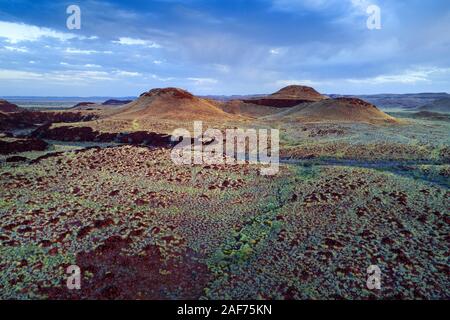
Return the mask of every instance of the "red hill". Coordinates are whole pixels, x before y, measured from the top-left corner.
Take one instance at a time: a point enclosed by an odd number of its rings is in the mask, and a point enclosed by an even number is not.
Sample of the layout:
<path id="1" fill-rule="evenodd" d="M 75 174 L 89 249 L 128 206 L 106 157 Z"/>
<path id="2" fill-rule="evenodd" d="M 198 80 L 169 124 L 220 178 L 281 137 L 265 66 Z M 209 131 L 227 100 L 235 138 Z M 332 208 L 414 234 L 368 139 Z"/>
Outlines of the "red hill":
<path id="1" fill-rule="evenodd" d="M 244 100 L 244 102 L 249 103 L 266 106 L 281 108 L 292 107 L 301 103 L 320 101 L 321 100 L 327 99 L 327 97 L 321 94 L 311 87 L 298 85 L 290 85 L 268 96 L 261 98 Z"/>

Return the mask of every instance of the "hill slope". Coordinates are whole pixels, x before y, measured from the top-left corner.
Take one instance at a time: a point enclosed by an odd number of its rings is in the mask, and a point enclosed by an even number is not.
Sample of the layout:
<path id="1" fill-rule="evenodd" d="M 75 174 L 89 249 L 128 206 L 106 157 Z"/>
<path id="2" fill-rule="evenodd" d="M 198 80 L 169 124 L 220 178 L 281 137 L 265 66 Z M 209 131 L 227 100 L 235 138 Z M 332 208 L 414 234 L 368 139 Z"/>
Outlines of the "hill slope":
<path id="1" fill-rule="evenodd" d="M 450 98 L 443 98 L 434 101 L 430 103 L 418 108 L 418 110 L 423 111 L 439 112 L 446 113 L 450 113 Z"/>
<path id="2" fill-rule="evenodd" d="M 248 103 L 241 100 L 233 100 L 229 101 L 220 103 L 220 108 L 227 113 L 244 116 L 246 117 L 257 118 L 274 114 L 280 112 L 279 108 L 262 105 L 252 104 L 254 103 Z"/>
<path id="3" fill-rule="evenodd" d="M 397 120 L 383 112 L 373 105 L 360 99 L 354 98 L 338 98 L 336 99 L 329 99 L 312 103 L 302 104 L 290 109 L 266 118 L 268 120 L 296 121 L 305 122 L 354 122 L 377 123 L 395 123 Z"/>
<path id="4" fill-rule="evenodd" d="M 0 112 L 6 112 L 4 113 L 11 112 L 18 112 L 23 110 L 15 104 L 13 104 L 9 102 L 6 100 L 0 99 Z"/>
<path id="5" fill-rule="evenodd" d="M 153 89 L 142 94 L 138 99 L 115 110 L 112 114 L 114 118 L 121 119 L 143 119 L 147 118 L 156 119 L 185 120 L 204 120 L 213 119 L 217 120 L 234 118 L 234 116 L 223 111 L 214 102 L 199 98 L 184 90 L 177 88 L 164 88 L 162 89 Z"/>
<path id="6" fill-rule="evenodd" d="M 265 97 L 254 99 L 242 100 L 247 103 L 281 108 L 292 107 L 301 103 L 320 101 L 328 98 L 321 94 L 314 89 L 310 87 L 297 85 L 292 85 L 283 88 L 276 92 L 272 94 Z"/>
<path id="7" fill-rule="evenodd" d="M 269 98 L 278 99 L 300 99 L 312 101 L 319 101 L 327 98 L 322 95 L 313 88 L 307 86 L 295 85 L 291 85 L 286 87 L 285 87 L 274 93 L 269 96 Z"/>

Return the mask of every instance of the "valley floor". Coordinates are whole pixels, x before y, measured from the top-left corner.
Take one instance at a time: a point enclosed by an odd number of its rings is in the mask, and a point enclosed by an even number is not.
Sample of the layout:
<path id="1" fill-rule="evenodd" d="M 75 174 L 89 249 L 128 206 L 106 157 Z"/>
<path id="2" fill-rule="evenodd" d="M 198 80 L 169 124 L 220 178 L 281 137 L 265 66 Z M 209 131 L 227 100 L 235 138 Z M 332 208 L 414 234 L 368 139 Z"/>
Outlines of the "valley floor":
<path id="1" fill-rule="evenodd" d="M 450 170 L 448 163 L 414 165 L 417 175 L 401 174 L 395 170 L 347 165 L 343 163 L 307 163 L 283 164 L 277 176 L 260 176 L 254 165 L 215 165 L 177 166 L 170 161 L 169 150 L 134 146 L 114 146 L 87 149 L 65 147 L 62 153 L 50 154 L 33 162 L 1 163 L 0 171 L 0 299 L 54 298 L 59 299 L 241 299 L 370 299 L 374 298 L 401 299 L 450 299 L 449 272 L 450 192 L 447 184 Z M 81 290 L 67 290 L 65 268 L 73 263 L 82 268 Z M 381 290 L 369 290 L 366 285 L 369 265 L 378 265 L 381 271 Z"/>

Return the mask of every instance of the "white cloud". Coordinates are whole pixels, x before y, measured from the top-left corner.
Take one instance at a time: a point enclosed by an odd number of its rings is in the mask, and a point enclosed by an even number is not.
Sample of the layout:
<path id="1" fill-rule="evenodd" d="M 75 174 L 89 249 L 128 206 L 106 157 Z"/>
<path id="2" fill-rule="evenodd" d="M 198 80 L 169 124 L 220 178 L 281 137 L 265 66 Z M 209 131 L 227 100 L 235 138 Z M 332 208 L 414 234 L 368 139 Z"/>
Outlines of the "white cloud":
<path id="1" fill-rule="evenodd" d="M 84 67 L 89 68 L 101 68 L 101 66 L 97 64 L 85 64 Z"/>
<path id="2" fill-rule="evenodd" d="M 355 13 L 356 12 L 362 14 L 367 14 L 367 8 L 372 5 L 377 4 L 373 2 L 375 1 L 369 0 L 350 0 L 351 2 L 352 7 Z"/>
<path id="3" fill-rule="evenodd" d="M 153 63 L 157 65 L 162 64 L 162 61 L 160 60 L 153 60 Z"/>
<path id="4" fill-rule="evenodd" d="M 163 82 L 172 81 L 176 79 L 173 77 L 166 77 L 166 78 L 158 76 L 159 75 L 152 74 L 151 77 L 152 79 Z"/>
<path id="5" fill-rule="evenodd" d="M 65 62 L 60 62 L 60 65 L 68 67 L 87 68 L 100 68 L 103 66 L 96 64 L 86 64 L 82 65 L 72 64 Z"/>
<path id="6" fill-rule="evenodd" d="M 209 85 L 218 83 L 218 80 L 210 78 L 202 78 L 194 77 L 190 77 L 186 80 L 192 81 L 197 85 Z"/>
<path id="7" fill-rule="evenodd" d="M 398 74 L 394 74 L 380 75 L 374 77 L 359 79 L 347 79 L 348 82 L 352 83 L 361 84 L 361 83 L 374 85 L 381 84 L 391 83 L 410 84 L 414 84 L 418 82 L 432 82 L 432 76 L 436 76 L 441 75 L 450 74 L 450 68 L 440 68 L 432 67 L 426 68 L 422 67 L 420 68 L 410 69 Z"/>
<path id="8" fill-rule="evenodd" d="M 278 47 L 274 48 L 270 48 L 269 51 L 269 52 L 272 57 L 277 57 L 275 56 L 281 57 L 285 56 L 287 52 L 292 48 L 289 47 Z"/>
<path id="9" fill-rule="evenodd" d="M 103 53 L 104 54 L 111 54 L 114 52 L 110 51 L 106 51 L 88 50 L 72 48 L 66 48 L 64 52 L 70 54 L 86 54 L 86 55 Z"/>
<path id="10" fill-rule="evenodd" d="M 25 53 L 28 52 L 28 49 L 24 47 L 7 46 L 4 46 L 3 48 L 9 51 Z"/>
<path id="11" fill-rule="evenodd" d="M 116 70 L 115 73 L 116 75 L 124 77 L 137 77 L 142 76 L 142 74 L 138 72 L 132 72 L 120 70 Z"/>
<path id="12" fill-rule="evenodd" d="M 217 71 L 221 73 L 224 73 L 225 74 L 230 72 L 230 67 L 228 65 L 220 64 L 213 64 L 213 68 Z"/>
<path id="13" fill-rule="evenodd" d="M 373 1 L 365 0 L 272 0 L 272 8 L 279 11 L 297 12 L 302 13 L 301 9 L 305 9 L 315 11 L 330 10 L 334 7 L 339 6 L 348 6 L 348 7 L 352 13 L 365 14 L 368 6 L 372 4 L 377 4 Z"/>
<path id="14" fill-rule="evenodd" d="M 49 80 L 60 81 L 96 81 L 100 80 L 104 81 L 104 80 L 108 81 L 113 80 L 110 75 L 106 72 L 98 71 L 86 71 L 70 70 L 64 73 L 58 72 L 53 72 L 45 74 L 46 77 L 49 77 Z"/>
<path id="15" fill-rule="evenodd" d="M 272 0 L 272 5 L 273 9 L 281 11 L 296 11 L 301 8 L 305 8 L 311 10 L 321 10 L 326 8 L 336 2 L 335 0 L 329 1 L 331 0 Z"/>
<path id="16" fill-rule="evenodd" d="M 51 38 L 56 39 L 62 41 L 66 41 L 72 39 L 93 39 L 97 37 L 89 37 L 89 38 L 71 33 L 61 32 L 48 28 L 35 26 L 22 23 L 16 23 L 12 22 L 0 21 L 0 38 L 5 38 L 8 43 L 14 44 L 25 41 L 37 41 L 43 38 Z"/>
<path id="17" fill-rule="evenodd" d="M 161 48 L 161 45 L 158 44 L 152 41 L 134 38 L 124 37 L 120 37 L 119 40 L 111 42 L 123 45 L 137 45 L 144 46 L 150 48 Z"/>
<path id="18" fill-rule="evenodd" d="M 41 78 L 42 75 L 38 73 L 25 71 L 21 71 L 4 69 L 0 69 L 0 80 L 33 80 Z"/>
<path id="19" fill-rule="evenodd" d="M 20 71 L 16 70 L 0 69 L 0 80 L 34 80 L 54 82 L 67 82 L 71 83 L 79 81 L 80 82 L 92 81 L 107 80 L 114 80 L 107 72 L 93 71 L 82 71 L 68 70 L 63 72 L 59 71 L 49 72 L 40 72 Z"/>
<path id="20" fill-rule="evenodd" d="M 271 48 L 270 53 L 274 55 L 278 55 L 280 53 L 279 49 L 275 48 L 276 49 L 272 49 Z"/>

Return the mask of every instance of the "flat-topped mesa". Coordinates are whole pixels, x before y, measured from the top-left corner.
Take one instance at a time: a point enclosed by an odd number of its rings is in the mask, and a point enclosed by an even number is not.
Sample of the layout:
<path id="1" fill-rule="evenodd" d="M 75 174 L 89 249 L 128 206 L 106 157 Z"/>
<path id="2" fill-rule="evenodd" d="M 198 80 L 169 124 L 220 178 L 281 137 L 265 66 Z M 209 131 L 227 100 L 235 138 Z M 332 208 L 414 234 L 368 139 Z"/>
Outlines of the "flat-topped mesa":
<path id="1" fill-rule="evenodd" d="M 170 87 L 166 88 L 156 88 L 142 94 L 141 93 L 140 97 L 146 96 L 144 97 L 156 97 L 154 96 L 163 97 L 170 97 L 182 99 L 195 99 L 195 96 L 189 92 L 185 90 L 178 88 L 173 87 Z"/>
<path id="2" fill-rule="evenodd" d="M 0 99 L 0 112 L 18 112 L 23 110 L 15 104 L 11 103 L 6 100 L 2 99 Z"/>
<path id="3" fill-rule="evenodd" d="M 292 107 L 299 104 L 303 103 L 320 101 L 328 98 L 321 94 L 311 87 L 298 85 L 291 85 L 286 87 L 285 87 L 276 92 L 265 97 L 254 99 L 250 99 L 244 100 L 244 102 L 273 107 L 281 108 L 285 108 Z"/>

